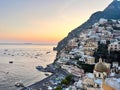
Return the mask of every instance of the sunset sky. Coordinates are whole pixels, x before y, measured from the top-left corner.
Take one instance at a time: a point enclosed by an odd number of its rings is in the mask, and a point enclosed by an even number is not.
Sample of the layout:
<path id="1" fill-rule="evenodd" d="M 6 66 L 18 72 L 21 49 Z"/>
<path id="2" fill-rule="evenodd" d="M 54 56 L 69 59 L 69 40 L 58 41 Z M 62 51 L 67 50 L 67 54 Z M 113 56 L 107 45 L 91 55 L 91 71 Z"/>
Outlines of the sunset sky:
<path id="1" fill-rule="evenodd" d="M 52 43 L 56 43 L 66 36 L 72 30 L 80 25 L 88 19 L 93 12 L 97 11 L 102 10 L 112 2 L 112 0 L 0 0 L 0 42 L 33 42 Z"/>

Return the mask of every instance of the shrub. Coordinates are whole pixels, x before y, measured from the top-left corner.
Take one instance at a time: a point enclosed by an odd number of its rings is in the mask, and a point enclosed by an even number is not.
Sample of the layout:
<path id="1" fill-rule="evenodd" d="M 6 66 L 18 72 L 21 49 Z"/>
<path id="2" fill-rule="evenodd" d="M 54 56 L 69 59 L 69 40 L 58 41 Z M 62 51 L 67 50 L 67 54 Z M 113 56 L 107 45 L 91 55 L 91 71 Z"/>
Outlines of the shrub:
<path id="1" fill-rule="evenodd" d="M 71 83 L 73 81 L 72 77 L 74 77 L 70 74 L 71 75 L 66 76 L 66 78 L 61 81 L 61 84 L 67 85 Z"/>
<path id="2" fill-rule="evenodd" d="M 61 81 L 61 85 L 62 84 L 68 85 L 69 83 L 70 82 L 66 79 L 64 79 Z"/>
<path id="3" fill-rule="evenodd" d="M 91 72 L 92 74 L 94 67 L 94 65 L 86 64 L 80 61 L 79 61 L 76 63 L 80 66 L 81 66 L 82 69 L 86 72 Z"/>
<path id="4" fill-rule="evenodd" d="M 62 87 L 61 86 L 57 86 L 54 90 L 62 90 Z"/>
<path id="5" fill-rule="evenodd" d="M 72 75 L 71 74 L 67 76 L 66 79 L 69 83 L 72 79 Z"/>

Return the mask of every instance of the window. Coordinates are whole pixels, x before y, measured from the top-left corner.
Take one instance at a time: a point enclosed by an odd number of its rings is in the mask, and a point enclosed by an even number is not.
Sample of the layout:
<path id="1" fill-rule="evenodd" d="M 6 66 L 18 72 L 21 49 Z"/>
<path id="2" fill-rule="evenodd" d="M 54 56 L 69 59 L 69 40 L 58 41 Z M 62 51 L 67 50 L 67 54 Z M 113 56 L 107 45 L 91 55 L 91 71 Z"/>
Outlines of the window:
<path id="1" fill-rule="evenodd" d="M 99 78 L 101 76 L 99 73 Z"/>
<path id="2" fill-rule="evenodd" d="M 117 45 L 114 46 L 117 47 Z"/>
<path id="3" fill-rule="evenodd" d="M 117 50 L 117 48 L 114 49 Z"/>
<path id="4" fill-rule="evenodd" d="M 97 85 L 97 88 L 99 88 L 99 85 Z"/>

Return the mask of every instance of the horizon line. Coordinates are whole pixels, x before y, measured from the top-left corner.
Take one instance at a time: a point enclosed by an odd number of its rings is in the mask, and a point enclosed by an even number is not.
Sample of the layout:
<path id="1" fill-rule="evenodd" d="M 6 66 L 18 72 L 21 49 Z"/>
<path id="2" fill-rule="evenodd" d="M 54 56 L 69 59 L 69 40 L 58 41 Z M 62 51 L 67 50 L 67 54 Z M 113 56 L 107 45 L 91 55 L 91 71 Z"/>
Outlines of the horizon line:
<path id="1" fill-rule="evenodd" d="M 22 42 L 24 43 L 21 42 L 17 42 L 15 43 L 13 42 L 14 43 L 10 42 L 1 43 L 0 41 L 0 45 L 58 45 L 55 43 L 26 43 Z"/>

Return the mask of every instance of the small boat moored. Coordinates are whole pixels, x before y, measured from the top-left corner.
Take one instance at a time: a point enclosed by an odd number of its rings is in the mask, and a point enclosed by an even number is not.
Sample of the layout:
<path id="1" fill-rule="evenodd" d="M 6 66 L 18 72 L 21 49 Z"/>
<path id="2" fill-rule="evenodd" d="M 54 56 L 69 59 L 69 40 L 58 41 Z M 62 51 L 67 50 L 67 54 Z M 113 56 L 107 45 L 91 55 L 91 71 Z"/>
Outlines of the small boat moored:
<path id="1" fill-rule="evenodd" d="M 9 61 L 9 63 L 13 63 L 13 61 Z"/>
<path id="2" fill-rule="evenodd" d="M 20 81 L 21 82 L 16 82 L 15 85 L 17 87 L 24 87 L 24 84 Z"/>
<path id="3" fill-rule="evenodd" d="M 41 66 L 36 66 L 36 69 L 40 70 L 44 68 Z"/>
<path id="4" fill-rule="evenodd" d="M 44 73 L 46 76 L 50 76 L 50 74 L 46 72 Z"/>
<path id="5" fill-rule="evenodd" d="M 47 52 L 45 53 L 48 54 L 51 52 L 49 51 Z"/>

